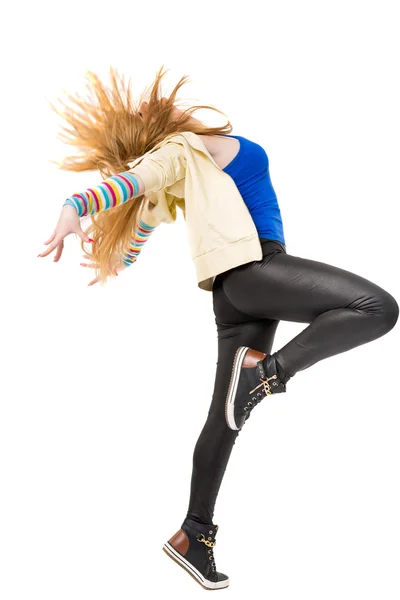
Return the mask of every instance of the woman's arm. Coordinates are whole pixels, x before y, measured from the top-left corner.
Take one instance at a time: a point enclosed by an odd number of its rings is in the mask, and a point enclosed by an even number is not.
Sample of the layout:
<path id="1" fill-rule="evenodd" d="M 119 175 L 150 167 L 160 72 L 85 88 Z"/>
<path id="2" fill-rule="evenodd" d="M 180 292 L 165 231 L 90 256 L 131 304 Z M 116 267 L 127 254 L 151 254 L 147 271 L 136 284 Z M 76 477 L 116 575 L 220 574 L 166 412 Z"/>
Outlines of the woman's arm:
<path id="1" fill-rule="evenodd" d="M 139 222 L 133 234 L 129 244 L 129 248 L 122 258 L 123 264 L 127 267 L 134 263 L 137 259 L 141 251 L 143 246 L 153 232 L 157 225 L 152 226 L 140 219 Z"/>
<path id="2" fill-rule="evenodd" d="M 64 206 L 69 204 L 77 210 L 79 218 L 85 216 L 116 207 L 144 193 L 144 183 L 141 178 L 128 171 L 113 176 L 107 179 L 97 186 L 89 189 L 81 193 L 75 193 L 64 202 Z"/>
<path id="3" fill-rule="evenodd" d="M 124 252 L 121 258 L 121 263 L 126 267 L 131 265 L 136 261 L 144 245 L 161 221 L 149 210 L 149 205 L 146 204 L 142 212 L 139 222 L 132 232 L 132 236 L 129 243 L 128 250 Z"/>
<path id="4" fill-rule="evenodd" d="M 159 191 L 171 185 L 185 177 L 186 159 L 182 145 L 174 142 L 167 142 L 164 146 L 144 156 L 139 163 L 128 171 L 114 175 L 97 186 L 80 193 L 75 193 L 64 202 L 64 206 L 71 205 L 76 209 L 80 217 L 89 215 L 116 207 L 146 192 Z"/>

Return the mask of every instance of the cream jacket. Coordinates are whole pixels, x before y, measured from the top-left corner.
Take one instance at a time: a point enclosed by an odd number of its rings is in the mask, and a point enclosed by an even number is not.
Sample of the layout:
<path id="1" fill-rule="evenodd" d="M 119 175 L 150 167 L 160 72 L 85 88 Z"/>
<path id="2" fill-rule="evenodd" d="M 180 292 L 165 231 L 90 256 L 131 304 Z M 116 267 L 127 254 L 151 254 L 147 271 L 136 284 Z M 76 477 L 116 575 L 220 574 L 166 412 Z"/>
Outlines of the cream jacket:
<path id="1" fill-rule="evenodd" d="M 141 220 L 151 225 L 158 225 L 162 222 L 171 223 L 176 220 L 176 207 L 180 207 L 185 220 L 190 253 L 195 266 L 198 288 L 211 292 L 215 276 L 220 273 L 245 263 L 262 259 L 262 250 L 257 231 L 248 209 L 233 179 L 218 166 L 199 136 L 191 132 L 183 132 L 178 134 L 171 134 L 145 154 L 129 163 L 129 171 L 140 176 L 145 184 L 145 195 L 148 199 Z"/>

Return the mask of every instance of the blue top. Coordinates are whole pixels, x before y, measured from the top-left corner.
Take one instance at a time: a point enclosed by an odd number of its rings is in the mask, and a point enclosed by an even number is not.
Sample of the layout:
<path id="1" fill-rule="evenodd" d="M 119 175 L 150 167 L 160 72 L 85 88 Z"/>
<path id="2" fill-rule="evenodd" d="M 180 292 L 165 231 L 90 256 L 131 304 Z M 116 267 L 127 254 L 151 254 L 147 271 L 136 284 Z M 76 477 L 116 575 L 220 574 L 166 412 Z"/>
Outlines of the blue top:
<path id="1" fill-rule="evenodd" d="M 246 205 L 255 224 L 259 237 L 268 238 L 272 240 L 277 240 L 285 245 L 283 226 L 280 210 L 275 192 L 270 178 L 269 167 L 269 160 L 266 152 L 260 145 L 241 136 L 225 134 L 225 136 L 237 138 L 240 143 L 239 151 L 230 163 L 223 169 L 234 181 Z"/>

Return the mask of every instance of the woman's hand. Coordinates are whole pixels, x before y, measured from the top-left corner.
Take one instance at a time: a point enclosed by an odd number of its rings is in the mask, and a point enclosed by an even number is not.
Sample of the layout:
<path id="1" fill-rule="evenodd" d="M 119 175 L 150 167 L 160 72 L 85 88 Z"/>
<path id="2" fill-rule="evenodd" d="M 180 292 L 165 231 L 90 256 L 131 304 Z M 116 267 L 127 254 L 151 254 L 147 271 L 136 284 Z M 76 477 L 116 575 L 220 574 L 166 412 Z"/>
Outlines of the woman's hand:
<path id="1" fill-rule="evenodd" d="M 73 206 L 67 205 L 62 207 L 61 214 L 57 223 L 56 227 L 51 236 L 48 240 L 44 242 L 46 245 L 50 244 L 46 250 L 38 255 L 38 257 L 44 257 L 50 254 L 53 250 L 57 248 L 53 261 L 58 262 L 62 254 L 64 243 L 64 238 L 71 233 L 77 234 L 83 241 L 90 242 L 94 241 L 85 234 L 81 228 L 80 223 L 80 218 L 77 211 Z"/>
<path id="2" fill-rule="evenodd" d="M 128 267 L 123 263 L 121 262 L 118 266 L 118 267 L 114 269 L 114 275 L 118 275 L 119 271 L 121 271 Z M 80 265 L 84 267 L 95 268 L 96 264 L 95 263 L 89 264 L 91 263 L 80 263 Z M 95 283 L 99 282 L 99 277 L 94 278 L 96 279 L 91 280 L 88 284 L 88 286 L 94 285 Z M 90 255 L 84 253 L 83 258 L 87 259 L 91 259 Z"/>

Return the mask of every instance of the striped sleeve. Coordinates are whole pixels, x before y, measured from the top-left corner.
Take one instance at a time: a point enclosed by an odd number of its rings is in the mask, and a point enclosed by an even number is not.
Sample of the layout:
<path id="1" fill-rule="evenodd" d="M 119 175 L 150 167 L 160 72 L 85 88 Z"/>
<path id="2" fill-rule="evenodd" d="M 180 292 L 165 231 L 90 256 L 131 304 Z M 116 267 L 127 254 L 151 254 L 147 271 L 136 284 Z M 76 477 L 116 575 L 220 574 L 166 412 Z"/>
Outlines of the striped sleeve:
<path id="1" fill-rule="evenodd" d="M 97 186 L 89 189 L 82 193 L 75 193 L 64 201 L 64 205 L 71 205 L 77 210 L 79 217 L 82 217 L 113 208 L 126 202 L 138 195 L 139 187 L 139 183 L 136 177 L 130 172 L 124 172 L 115 175 L 107 179 Z"/>
<path id="2" fill-rule="evenodd" d="M 156 225 L 152 226 L 146 223 L 140 219 L 138 224 L 131 238 L 127 252 L 123 254 L 122 260 L 123 264 L 128 267 L 136 261 L 145 243 L 148 239 L 156 227 Z"/>

